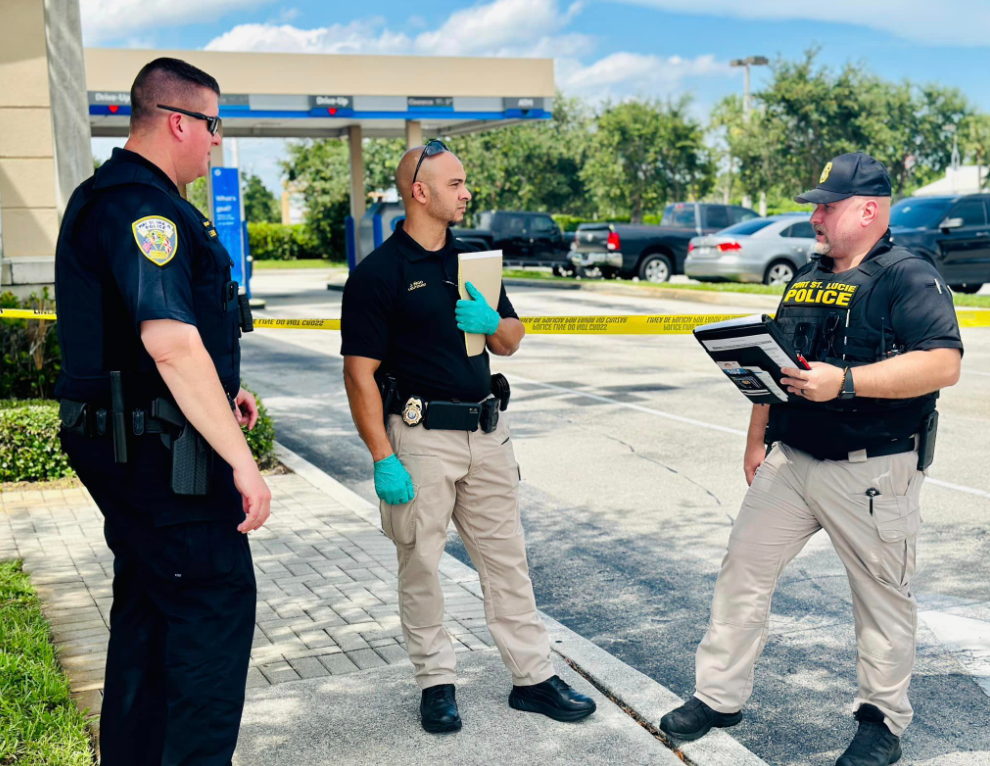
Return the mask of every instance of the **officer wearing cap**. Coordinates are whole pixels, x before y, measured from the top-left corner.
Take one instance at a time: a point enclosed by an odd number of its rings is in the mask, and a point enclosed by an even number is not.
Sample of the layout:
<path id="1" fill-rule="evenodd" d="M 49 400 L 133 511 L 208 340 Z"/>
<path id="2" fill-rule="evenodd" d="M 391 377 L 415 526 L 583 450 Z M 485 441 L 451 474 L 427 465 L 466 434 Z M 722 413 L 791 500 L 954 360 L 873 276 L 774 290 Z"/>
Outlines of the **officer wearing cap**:
<path id="1" fill-rule="evenodd" d="M 468 249 L 452 237 L 448 227 L 462 220 L 470 196 L 461 162 L 439 140 L 407 151 L 397 168 L 396 181 L 407 215 L 387 240 L 356 267 L 345 285 L 342 309 L 342 349 L 345 383 L 354 421 L 374 460 L 374 484 L 381 501 L 382 530 L 397 545 L 400 618 L 421 696 L 421 722 L 430 733 L 454 732 L 462 728 L 455 695 L 455 648 L 444 624 L 444 598 L 438 570 L 451 517 L 480 576 L 488 628 L 513 679 L 509 705 L 564 721 L 578 721 L 595 711 L 595 702 L 571 688 L 555 674 L 546 630 L 539 616 L 529 575 L 517 493 L 520 476 L 505 416 L 498 417 L 508 403 L 508 386 L 502 376 L 491 377 L 488 352 L 468 357 L 464 333 L 484 333 L 490 352 L 507 357 L 517 351 L 525 331 L 502 287 L 497 307 L 488 306 L 482 294 L 468 282 L 469 300 L 458 300 L 458 253 Z"/>
<path id="2" fill-rule="evenodd" d="M 817 235 L 816 258 L 799 271 L 785 292 L 775 320 L 811 369 L 784 369 L 791 402 L 753 408 L 744 462 L 749 489 L 732 531 L 716 587 L 708 631 L 697 651 L 695 697 L 662 718 L 661 728 L 673 738 L 694 740 L 716 727 L 735 726 L 753 689 L 754 667 L 768 637 L 771 598 L 780 573 L 812 536 L 824 528 L 847 571 L 852 594 L 858 653 L 858 691 L 853 708 L 860 728 L 836 766 L 884 766 L 901 758 L 900 736 L 913 718 L 907 692 L 915 656 L 916 605 L 910 587 L 921 515 L 919 497 L 934 445 L 937 391 L 957 383 L 963 349 L 951 295 L 932 263 L 895 245 L 888 229 L 891 187 L 886 169 L 869 155 L 854 153 L 836 157 L 823 168 L 818 186 L 795 200 L 817 206 L 811 220 Z"/>
<path id="3" fill-rule="evenodd" d="M 55 392 L 60 401 L 62 447 L 104 516 L 106 541 L 113 554 L 113 596 L 100 731 L 102 766 L 229 766 L 236 745 L 255 621 L 256 586 L 246 532 L 259 528 L 269 516 L 270 494 L 241 431 L 241 423 L 253 429 L 258 415 L 253 396 L 239 387 L 239 336 L 242 323 L 237 284 L 231 280 L 231 262 L 210 221 L 179 195 L 179 187 L 207 174 L 211 148 L 219 144 L 218 85 L 212 76 L 182 61 L 161 57 L 142 68 L 131 89 L 130 135 L 125 145 L 74 191 L 63 217 L 56 252 L 56 293 L 62 366 Z"/>

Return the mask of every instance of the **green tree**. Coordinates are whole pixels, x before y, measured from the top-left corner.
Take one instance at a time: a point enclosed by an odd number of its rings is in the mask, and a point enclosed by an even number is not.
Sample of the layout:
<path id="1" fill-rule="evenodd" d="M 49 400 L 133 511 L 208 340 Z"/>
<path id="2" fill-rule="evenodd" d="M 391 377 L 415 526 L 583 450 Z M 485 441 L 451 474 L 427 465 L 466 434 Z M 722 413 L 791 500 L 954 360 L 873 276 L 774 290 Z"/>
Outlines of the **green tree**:
<path id="1" fill-rule="evenodd" d="M 324 256 L 334 260 L 345 260 L 344 220 L 349 213 L 350 201 L 350 182 L 349 153 L 347 144 L 339 139 L 316 139 L 298 141 L 289 144 L 289 157 L 281 163 L 289 183 L 299 186 L 302 190 L 307 211 L 307 225 Z"/>
<path id="2" fill-rule="evenodd" d="M 252 173 L 248 173 L 243 176 L 241 181 L 244 204 L 245 217 L 247 221 L 254 222 L 281 223 L 281 207 L 275 195 L 265 186 L 260 177 Z"/>
<path id="3" fill-rule="evenodd" d="M 686 114 L 690 101 L 686 97 L 677 102 L 631 101 L 616 105 L 608 105 L 596 120 L 596 129 L 590 139 L 587 160 L 579 173 L 601 214 L 611 216 L 628 213 L 633 222 L 641 222 L 645 214 L 660 212 L 667 201 L 701 198 L 713 188 L 715 177 L 714 155 L 704 142 L 704 129 Z"/>
<path id="4" fill-rule="evenodd" d="M 210 210 L 208 198 L 207 178 L 201 177 L 186 186 L 187 200 L 192 204 L 205 216 L 210 216 Z"/>

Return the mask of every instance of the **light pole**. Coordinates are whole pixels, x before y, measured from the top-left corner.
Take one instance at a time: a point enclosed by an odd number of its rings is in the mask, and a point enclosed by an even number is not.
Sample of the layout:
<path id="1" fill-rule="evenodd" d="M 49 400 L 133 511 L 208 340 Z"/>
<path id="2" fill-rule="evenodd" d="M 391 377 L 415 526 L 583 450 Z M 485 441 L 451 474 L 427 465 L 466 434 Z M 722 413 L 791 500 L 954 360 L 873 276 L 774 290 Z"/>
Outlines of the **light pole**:
<path id="1" fill-rule="evenodd" d="M 744 67 L 744 89 L 743 116 L 744 124 L 749 124 L 751 107 L 750 98 L 750 67 L 769 65 L 769 59 L 764 56 L 751 56 L 744 59 L 737 59 L 730 61 L 730 66 L 737 67 Z M 766 191 L 760 191 L 760 216 L 766 216 Z M 752 201 L 747 193 L 743 198 L 742 203 L 744 207 L 751 207 Z"/>

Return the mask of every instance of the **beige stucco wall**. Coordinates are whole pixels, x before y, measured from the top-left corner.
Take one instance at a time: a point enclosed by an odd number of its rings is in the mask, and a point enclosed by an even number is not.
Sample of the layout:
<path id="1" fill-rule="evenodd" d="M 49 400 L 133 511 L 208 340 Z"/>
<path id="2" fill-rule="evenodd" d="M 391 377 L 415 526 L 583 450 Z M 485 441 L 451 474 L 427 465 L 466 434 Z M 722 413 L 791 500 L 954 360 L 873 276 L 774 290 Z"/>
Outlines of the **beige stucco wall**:
<path id="1" fill-rule="evenodd" d="M 158 56 L 180 57 L 214 75 L 225 93 L 259 94 L 396 96 L 555 97 L 553 62 L 549 59 L 328 55 L 113 49 L 87 48 L 85 52 L 87 86 L 90 91 L 128 91 L 134 77 L 142 66 Z"/>
<path id="2" fill-rule="evenodd" d="M 53 132 L 50 107 L 44 5 L 38 0 L 3 0 L 3 22 L 0 26 L 0 227 L 4 260 L 36 256 L 51 256 L 54 252 L 58 223 L 56 204 Z M 9 271 L 9 262 L 3 269 Z"/>

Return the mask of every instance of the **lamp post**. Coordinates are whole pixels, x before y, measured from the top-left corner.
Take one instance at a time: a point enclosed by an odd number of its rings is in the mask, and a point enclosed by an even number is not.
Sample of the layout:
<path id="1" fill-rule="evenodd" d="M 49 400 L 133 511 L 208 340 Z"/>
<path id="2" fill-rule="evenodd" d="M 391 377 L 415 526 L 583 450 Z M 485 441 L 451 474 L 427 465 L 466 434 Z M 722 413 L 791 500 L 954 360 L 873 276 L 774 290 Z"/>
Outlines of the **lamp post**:
<path id="1" fill-rule="evenodd" d="M 750 67 L 769 65 L 769 59 L 764 56 L 751 56 L 744 59 L 737 59 L 730 61 L 730 66 L 737 67 L 744 67 L 744 89 L 743 116 L 744 124 L 749 124 L 751 107 L 750 92 Z M 760 216 L 766 216 L 766 192 L 760 191 Z M 746 207 L 751 207 L 752 201 L 748 194 L 743 197 L 742 204 Z"/>

